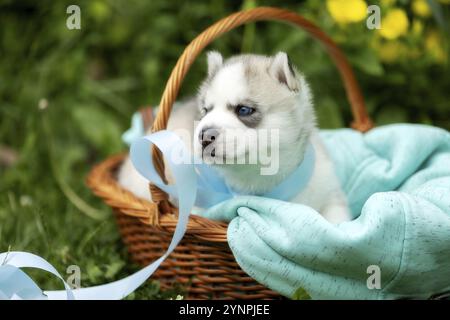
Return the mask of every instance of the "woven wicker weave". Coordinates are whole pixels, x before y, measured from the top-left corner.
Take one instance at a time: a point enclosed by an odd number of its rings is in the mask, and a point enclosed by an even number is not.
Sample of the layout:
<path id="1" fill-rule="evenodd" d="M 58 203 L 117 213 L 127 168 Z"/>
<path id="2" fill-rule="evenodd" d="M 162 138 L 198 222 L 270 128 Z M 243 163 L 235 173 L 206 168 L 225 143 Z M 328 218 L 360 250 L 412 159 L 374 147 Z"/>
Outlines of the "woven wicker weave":
<path id="1" fill-rule="evenodd" d="M 163 287 L 170 287 L 173 283 L 186 284 L 189 298 L 200 299 L 214 298 L 219 299 L 252 299 L 277 298 L 278 294 L 257 283 L 238 267 L 228 246 L 226 234 L 227 224 L 192 215 L 190 218 L 186 233 L 181 243 L 156 272 L 152 278 L 160 281 Z M 150 185 L 153 202 L 140 199 L 117 184 L 116 172 L 126 155 L 112 156 L 94 167 L 88 177 L 87 183 L 93 191 L 114 209 L 121 234 L 133 260 L 142 265 L 146 265 L 160 257 L 166 250 L 176 226 L 177 220 L 177 209 L 169 203 L 167 195 L 154 185 Z M 352 127 L 363 132 L 372 128 L 372 123 L 365 110 L 364 101 L 352 70 L 343 54 L 333 41 L 316 26 L 296 13 L 276 8 L 262 7 L 235 13 L 217 22 L 200 34 L 188 45 L 179 59 L 171 74 L 161 99 L 159 111 L 153 124 L 152 131 L 165 130 L 172 107 L 184 78 L 198 54 L 212 41 L 228 31 L 246 23 L 264 20 L 273 20 L 290 23 L 303 29 L 322 43 L 338 68 L 347 93 L 354 119 Z M 160 153 L 153 149 L 153 157 L 156 169 L 164 180 L 164 166 Z"/>

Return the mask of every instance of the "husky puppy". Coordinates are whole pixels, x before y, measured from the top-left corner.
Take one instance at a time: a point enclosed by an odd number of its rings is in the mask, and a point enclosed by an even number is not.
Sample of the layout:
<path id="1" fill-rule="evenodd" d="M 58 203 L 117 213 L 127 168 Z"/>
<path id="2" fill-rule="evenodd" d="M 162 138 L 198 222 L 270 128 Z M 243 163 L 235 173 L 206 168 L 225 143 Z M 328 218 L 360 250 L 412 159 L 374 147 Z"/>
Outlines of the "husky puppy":
<path id="1" fill-rule="evenodd" d="M 240 194 L 263 195 L 279 185 L 297 169 L 304 159 L 309 143 L 314 149 L 315 155 L 313 172 L 307 184 L 289 201 L 310 206 L 331 223 L 339 223 L 351 219 L 346 199 L 342 191 L 331 161 L 318 133 L 310 89 L 303 76 L 292 66 L 286 53 L 280 52 L 270 57 L 255 55 L 238 55 L 225 60 L 218 52 L 208 52 L 208 76 L 200 87 L 197 97 L 179 104 L 173 111 L 168 124 L 168 130 L 185 129 L 192 133 L 191 138 L 181 137 L 194 154 L 216 168 L 230 188 Z M 278 155 L 276 170 L 270 174 L 262 174 L 263 163 L 258 159 L 249 163 L 251 148 L 262 148 L 255 131 L 278 131 L 276 151 L 269 138 L 269 153 Z M 138 196 L 149 199 L 148 182 L 136 172 L 128 158 L 119 172 L 119 183 Z M 239 132 L 238 136 L 247 143 L 239 143 L 234 139 L 230 140 L 229 132 Z M 170 181 L 170 172 L 166 173 Z"/>

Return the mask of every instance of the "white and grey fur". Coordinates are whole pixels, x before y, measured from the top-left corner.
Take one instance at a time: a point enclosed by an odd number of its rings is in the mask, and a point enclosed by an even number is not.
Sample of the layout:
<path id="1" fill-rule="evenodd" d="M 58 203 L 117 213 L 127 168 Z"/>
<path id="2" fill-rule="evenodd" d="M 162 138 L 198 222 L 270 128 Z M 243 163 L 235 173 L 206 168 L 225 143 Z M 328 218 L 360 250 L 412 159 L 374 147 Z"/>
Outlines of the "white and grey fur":
<path id="1" fill-rule="evenodd" d="M 270 190 L 282 181 L 297 168 L 303 159 L 307 143 L 311 142 L 315 150 L 316 158 L 313 174 L 308 184 L 291 202 L 304 204 L 313 208 L 332 224 L 350 220 L 349 210 L 331 161 L 318 133 L 310 89 L 303 76 L 292 66 L 286 53 L 280 52 L 271 57 L 256 55 L 238 55 L 224 61 L 218 52 L 209 52 L 208 57 L 208 76 L 200 87 L 197 97 L 180 103 L 173 111 L 168 124 L 168 130 L 187 129 L 192 133 L 193 140 L 187 141 L 186 137 L 181 137 L 195 154 L 202 156 L 201 132 L 207 128 L 214 128 L 219 134 L 213 142 L 216 147 L 215 157 L 232 158 L 246 157 L 248 145 L 258 142 L 254 141 L 242 146 L 236 146 L 236 153 L 229 155 L 222 153 L 221 144 L 225 143 L 219 133 L 227 129 L 246 129 L 247 132 L 259 129 L 279 129 L 279 171 L 274 175 L 260 175 L 261 164 L 223 164 L 215 165 L 218 171 L 222 174 L 228 185 L 243 194 L 262 194 Z M 141 198 L 149 199 L 148 182 L 136 172 L 128 158 L 120 170 L 118 178 L 121 185 Z M 248 105 L 255 110 L 251 116 L 239 118 L 234 109 L 239 105 Z M 166 173 L 170 181 L 170 172 Z"/>

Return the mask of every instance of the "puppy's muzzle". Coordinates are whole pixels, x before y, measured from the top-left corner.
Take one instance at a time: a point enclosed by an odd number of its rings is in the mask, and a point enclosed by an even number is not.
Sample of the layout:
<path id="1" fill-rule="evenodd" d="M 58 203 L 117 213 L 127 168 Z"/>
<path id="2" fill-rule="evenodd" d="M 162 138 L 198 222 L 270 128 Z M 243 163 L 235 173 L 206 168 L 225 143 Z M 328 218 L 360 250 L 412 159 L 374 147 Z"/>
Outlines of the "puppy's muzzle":
<path id="1" fill-rule="evenodd" d="M 220 133 L 216 128 L 208 127 L 206 127 L 201 130 L 198 137 L 199 141 L 202 146 L 203 150 L 204 149 L 213 142 L 217 139 Z"/>

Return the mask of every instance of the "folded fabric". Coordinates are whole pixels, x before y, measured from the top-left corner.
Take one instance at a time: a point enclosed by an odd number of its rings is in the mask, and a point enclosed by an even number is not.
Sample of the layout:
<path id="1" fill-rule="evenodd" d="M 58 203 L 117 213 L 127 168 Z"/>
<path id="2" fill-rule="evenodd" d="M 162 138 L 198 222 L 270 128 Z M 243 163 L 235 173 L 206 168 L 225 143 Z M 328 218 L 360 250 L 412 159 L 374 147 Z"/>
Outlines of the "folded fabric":
<path id="1" fill-rule="evenodd" d="M 450 290 L 450 134 L 442 129 L 421 125 L 392 125 L 373 129 L 365 134 L 349 129 L 322 131 L 322 137 L 332 158 L 343 189 L 347 195 L 354 220 L 336 225 L 332 225 L 313 209 L 304 205 L 253 196 L 242 196 L 220 203 L 201 215 L 212 219 L 229 221 L 228 242 L 240 266 L 251 276 L 261 283 L 290 298 L 298 289 L 304 289 L 314 299 L 376 299 L 425 298 Z"/>

